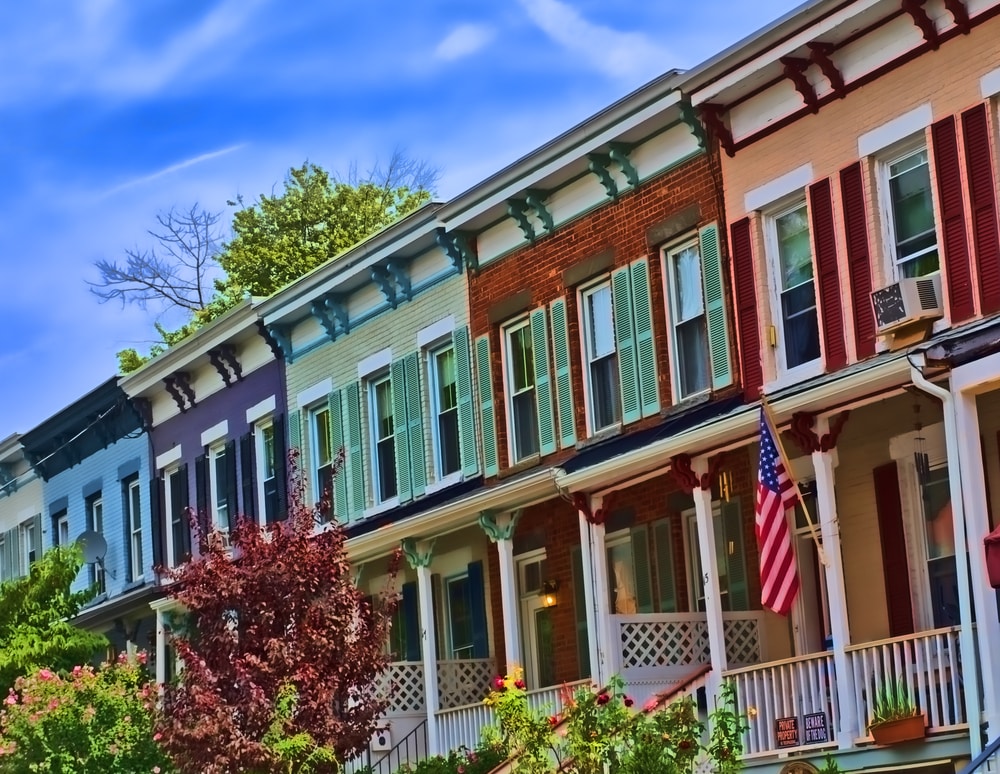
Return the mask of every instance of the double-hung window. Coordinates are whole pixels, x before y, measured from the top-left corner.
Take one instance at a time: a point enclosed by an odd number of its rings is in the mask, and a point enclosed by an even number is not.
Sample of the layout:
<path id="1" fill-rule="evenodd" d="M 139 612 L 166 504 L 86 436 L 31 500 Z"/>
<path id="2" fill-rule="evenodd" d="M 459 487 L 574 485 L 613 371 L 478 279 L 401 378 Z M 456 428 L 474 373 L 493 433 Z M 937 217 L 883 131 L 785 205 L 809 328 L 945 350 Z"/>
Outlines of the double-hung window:
<path id="1" fill-rule="evenodd" d="M 588 413 L 592 431 L 596 432 L 617 425 L 621 420 L 621 405 L 619 388 L 618 356 L 616 343 L 611 282 L 608 278 L 598 284 L 582 290 L 580 296 L 582 311 L 588 404 Z"/>
<path id="2" fill-rule="evenodd" d="M 677 400 L 682 400 L 710 389 L 710 380 L 708 326 L 703 292 L 702 259 L 697 240 L 665 250 L 673 356 L 674 388 Z"/>
<path id="3" fill-rule="evenodd" d="M 807 205 L 803 199 L 778 211 L 768 219 L 770 248 L 776 293 L 775 312 L 779 319 L 779 360 L 784 369 L 792 369 L 820 358 L 820 347 L 813 262 Z"/>
<path id="4" fill-rule="evenodd" d="M 396 455 L 395 440 L 395 424 L 392 379 L 386 374 L 369 381 L 369 409 L 370 413 L 375 477 L 373 487 L 378 504 L 397 497 Z"/>
<path id="5" fill-rule="evenodd" d="M 519 462 L 539 453 L 538 421 L 535 388 L 533 344 L 529 319 L 525 318 L 506 327 L 503 331 L 509 422 L 511 436 L 510 443 L 513 462 Z"/>
<path id="6" fill-rule="evenodd" d="M 438 481 L 460 471 L 462 465 L 461 458 L 456 354 L 454 345 L 450 344 L 430 352 L 429 357 L 433 420 L 433 427 L 436 471 Z"/>
<path id="7" fill-rule="evenodd" d="M 916 277 L 933 273 L 939 269 L 939 254 L 927 148 L 923 146 L 887 160 L 883 165 L 888 209 L 888 224 L 892 243 L 894 264 L 899 277 Z"/>
<path id="8" fill-rule="evenodd" d="M 164 502 L 168 524 L 166 539 L 166 558 L 168 566 L 176 566 L 184 561 L 189 550 L 189 538 L 187 518 L 188 497 L 187 466 L 179 466 L 165 472 Z"/>
<path id="9" fill-rule="evenodd" d="M 99 493 L 88 498 L 86 502 L 87 520 L 88 529 L 103 535 L 104 526 L 103 521 L 103 499 Z M 106 578 L 103 560 L 90 565 L 90 578 L 91 584 L 95 585 L 98 594 L 106 592 Z"/>
<path id="10" fill-rule="evenodd" d="M 314 502 L 319 503 L 323 498 L 331 496 L 333 477 L 333 458 L 334 454 L 331 431 L 331 421 L 329 405 L 325 404 L 311 411 L 311 428 L 312 468 L 315 472 L 314 491 Z"/>
<path id="11" fill-rule="evenodd" d="M 134 581 L 141 579 L 144 573 L 143 540 L 141 505 L 141 491 L 139 479 L 136 477 L 126 481 L 124 502 L 126 510 L 126 523 L 129 534 L 130 579 Z"/>
<path id="12" fill-rule="evenodd" d="M 229 465 L 227 445 L 223 443 L 209 448 L 209 502 L 213 528 L 222 532 L 228 532 L 229 526 L 229 518 L 228 475 Z"/>
<path id="13" fill-rule="evenodd" d="M 69 523 L 67 511 L 61 510 L 53 516 L 55 527 L 55 535 L 56 545 L 63 546 L 69 545 L 70 541 Z"/>
<path id="14" fill-rule="evenodd" d="M 258 495 L 258 501 L 261 505 L 262 516 L 264 523 L 271 523 L 277 518 L 278 502 L 276 448 L 275 429 L 272 420 L 257 424 L 254 432 Z"/>

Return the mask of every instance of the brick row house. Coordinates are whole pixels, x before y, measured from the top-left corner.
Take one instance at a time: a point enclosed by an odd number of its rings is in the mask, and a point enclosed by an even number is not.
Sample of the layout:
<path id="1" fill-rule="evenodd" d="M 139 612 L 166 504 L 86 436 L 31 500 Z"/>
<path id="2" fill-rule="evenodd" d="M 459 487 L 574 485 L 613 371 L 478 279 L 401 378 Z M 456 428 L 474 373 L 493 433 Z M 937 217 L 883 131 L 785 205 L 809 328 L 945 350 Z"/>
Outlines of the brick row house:
<path id="1" fill-rule="evenodd" d="M 400 600 L 389 643 L 389 730 L 378 735 L 373 761 L 395 746 L 417 757 L 475 743 L 490 713 L 480 702 L 493 675 L 523 666 L 532 703 L 556 705 L 564 685 L 621 676 L 638 702 L 670 687 L 698 694 L 710 708 L 724 679 L 735 682 L 740 708 L 758 713 L 745 739 L 748 768 L 773 773 L 835 751 L 845 771 L 908 764 L 948 772 L 1000 734 L 1000 663 L 989 644 L 1000 637 L 996 598 L 987 581 L 981 540 L 995 526 L 1000 478 L 999 380 L 1000 242 L 997 193 L 1000 3 L 983 0 L 814 0 L 690 71 L 665 74 L 447 202 L 429 204 L 267 298 L 249 300 L 137 371 L 102 387 L 137 419 L 55 470 L 51 457 L 72 434 L 62 419 L 0 443 L 0 564 L 6 578 L 24 572 L 35 549 L 63 540 L 60 503 L 94 531 L 94 493 L 125 492 L 123 513 L 103 511 L 124 542 L 107 541 L 107 557 L 130 556 L 122 522 L 134 490 L 143 526 L 142 592 L 161 681 L 173 673 L 168 634 L 173 611 L 148 562 L 173 566 L 199 551 L 183 513 L 191 505 L 214 540 L 225 540 L 238 513 L 268 524 L 286 515 L 290 449 L 307 499 L 345 527 L 358 582 L 372 594 L 385 588 L 387 559 L 401 547 L 406 560 L 396 582 Z M 762 395 L 803 496 L 788 520 L 800 589 L 787 617 L 764 608 L 755 518 Z M 926 742 L 902 748 L 881 748 L 868 733 L 876 694 L 889 682 L 904 682 L 928 722 Z M 138 594 L 120 581 L 84 618 L 104 625 Z M 90 416 L 90 396 L 70 413 Z"/>

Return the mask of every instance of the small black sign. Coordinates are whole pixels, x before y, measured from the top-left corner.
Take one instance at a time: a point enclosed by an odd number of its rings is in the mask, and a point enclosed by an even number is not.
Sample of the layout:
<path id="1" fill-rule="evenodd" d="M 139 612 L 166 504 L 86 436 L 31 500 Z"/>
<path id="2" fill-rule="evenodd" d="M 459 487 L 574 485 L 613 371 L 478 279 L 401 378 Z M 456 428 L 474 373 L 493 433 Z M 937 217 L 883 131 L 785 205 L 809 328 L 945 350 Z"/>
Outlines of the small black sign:
<path id="1" fill-rule="evenodd" d="M 804 736 L 804 744 L 812 744 L 825 743 L 829 741 L 827 722 L 826 714 L 822 712 L 806 714 L 803 716 Z"/>
<path id="2" fill-rule="evenodd" d="M 777 748 L 782 748 L 795 747 L 799 745 L 798 717 L 776 718 L 776 732 Z"/>

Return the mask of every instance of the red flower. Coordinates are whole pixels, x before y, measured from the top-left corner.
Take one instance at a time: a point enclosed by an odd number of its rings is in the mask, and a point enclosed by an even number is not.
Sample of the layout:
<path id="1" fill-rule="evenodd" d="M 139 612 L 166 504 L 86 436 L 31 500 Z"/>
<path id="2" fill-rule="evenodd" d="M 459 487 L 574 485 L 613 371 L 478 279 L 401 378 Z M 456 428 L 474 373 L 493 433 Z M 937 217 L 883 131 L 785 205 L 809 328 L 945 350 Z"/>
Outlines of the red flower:
<path id="1" fill-rule="evenodd" d="M 517 679 L 514 684 L 516 688 L 520 690 L 524 690 L 526 686 L 525 681 L 522 679 Z"/>
<path id="2" fill-rule="evenodd" d="M 499 691 L 505 690 L 505 684 L 503 676 L 496 676 L 493 680 L 493 686 L 494 690 Z"/>
<path id="3" fill-rule="evenodd" d="M 631 697 L 627 696 L 623 696 L 623 702 L 626 707 L 632 707 L 634 703 L 634 701 Z"/>
<path id="4" fill-rule="evenodd" d="M 559 722 L 559 718 L 555 715 L 551 715 L 553 716 L 549 716 L 548 721 L 550 725 L 551 726 L 555 727 Z"/>
<path id="5" fill-rule="evenodd" d="M 602 692 L 597 695 L 596 699 L 597 705 L 602 705 L 607 704 L 610 700 L 610 696 L 607 692 Z"/>

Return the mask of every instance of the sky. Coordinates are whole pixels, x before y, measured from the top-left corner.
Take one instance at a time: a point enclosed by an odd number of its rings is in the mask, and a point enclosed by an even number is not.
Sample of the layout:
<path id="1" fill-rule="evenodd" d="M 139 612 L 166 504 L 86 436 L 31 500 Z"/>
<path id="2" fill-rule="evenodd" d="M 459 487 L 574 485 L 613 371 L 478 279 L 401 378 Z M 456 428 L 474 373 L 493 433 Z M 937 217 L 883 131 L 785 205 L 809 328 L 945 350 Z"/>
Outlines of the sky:
<path id="1" fill-rule="evenodd" d="M 157 215 L 198 205 L 229 223 L 234 210 L 226 202 L 279 192 L 287 170 L 308 160 L 341 175 L 386 161 L 396 148 L 441 170 L 435 198 L 446 201 L 673 67 L 687 70 L 796 7 L 796 0 L 701 0 L 695 3 L 672 0 L 420 0 L 331 0 L 303 3 L 266 0 L 34 0 L 0 3 L 0 437 L 29 430 L 115 374 L 120 348 L 148 349 L 160 309 L 99 302 L 86 284 L 97 279 L 95 260 L 123 260 L 126 250 L 150 248 Z"/>

